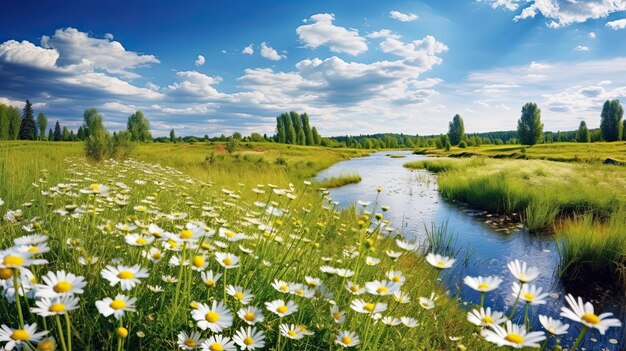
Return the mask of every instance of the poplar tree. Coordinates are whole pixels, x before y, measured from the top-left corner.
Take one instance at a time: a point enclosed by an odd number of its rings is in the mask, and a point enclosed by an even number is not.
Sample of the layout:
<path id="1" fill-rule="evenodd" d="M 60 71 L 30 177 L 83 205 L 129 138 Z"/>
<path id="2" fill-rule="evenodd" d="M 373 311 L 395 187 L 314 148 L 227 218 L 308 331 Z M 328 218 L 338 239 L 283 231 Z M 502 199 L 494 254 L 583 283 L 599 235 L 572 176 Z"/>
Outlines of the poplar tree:
<path id="1" fill-rule="evenodd" d="M 47 118 L 44 113 L 39 113 L 37 119 L 37 124 L 39 128 L 40 134 L 40 139 L 43 140 L 44 140 L 48 122 L 47 123 Z"/>
<path id="2" fill-rule="evenodd" d="M 528 145 L 532 145 L 536 144 L 543 139 L 543 125 L 541 122 L 541 112 L 536 103 L 529 102 L 522 107 L 520 119 L 518 121 L 517 136 L 521 144 Z"/>
<path id="3" fill-rule="evenodd" d="M 449 124 L 449 130 L 448 134 L 450 141 L 451 145 L 458 145 L 463 139 L 465 135 L 464 124 L 463 120 L 460 115 L 456 114 L 453 119 Z"/>
<path id="4" fill-rule="evenodd" d="M 591 135 L 585 121 L 581 121 L 576 136 L 576 141 L 580 143 L 580 142 L 587 143 L 591 142 Z"/>
<path id="5" fill-rule="evenodd" d="M 603 139 L 608 142 L 617 141 L 622 140 L 623 128 L 622 120 L 623 116 L 623 109 L 618 99 L 610 100 L 605 101 L 601 114 L 601 120 L 600 127 Z"/>

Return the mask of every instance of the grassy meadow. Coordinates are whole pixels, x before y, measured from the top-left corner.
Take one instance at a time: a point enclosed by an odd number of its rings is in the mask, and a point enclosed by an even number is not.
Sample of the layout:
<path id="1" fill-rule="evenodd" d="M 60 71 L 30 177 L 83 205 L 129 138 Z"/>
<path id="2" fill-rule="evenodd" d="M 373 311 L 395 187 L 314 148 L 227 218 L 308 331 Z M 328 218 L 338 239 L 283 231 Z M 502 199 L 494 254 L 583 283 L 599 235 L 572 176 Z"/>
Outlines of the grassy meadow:
<path id="1" fill-rule="evenodd" d="M 617 282 L 626 287 L 624 268 L 626 261 L 626 236 L 623 231 L 626 208 L 626 167 L 617 165 L 606 165 L 599 162 L 558 162 L 543 160 L 518 160 L 489 158 L 485 157 L 451 158 L 441 158 L 416 161 L 405 164 L 406 168 L 423 168 L 438 173 L 438 185 L 443 196 L 449 199 L 462 202 L 474 207 L 498 213 L 518 214 L 531 231 L 541 232 L 557 236 L 561 261 L 560 272 L 571 280 L 592 276 L 597 279 L 604 277 L 604 281 Z M 625 147 L 606 144 L 597 148 L 614 149 L 607 157 L 615 157 Z M 570 148 L 569 154 L 581 152 Z"/>
<path id="2" fill-rule="evenodd" d="M 255 349 L 290 350 L 337 350 L 353 346 L 361 350 L 399 349 L 404 350 L 496 349 L 476 334 L 477 326 L 462 322 L 466 314 L 453 299 L 448 298 L 438 278 L 441 271 L 428 264 L 413 244 L 395 240 L 395 233 L 386 230 L 384 204 L 373 203 L 359 212 L 355 208 L 338 213 L 314 184 L 304 183 L 309 176 L 339 160 L 364 154 L 358 151 L 265 144 L 243 145 L 232 154 L 224 153 L 221 144 L 141 145 L 134 151 L 132 160 L 95 163 L 83 159 L 79 143 L 0 143 L 0 198 L 5 201 L 0 210 L 4 217 L 1 225 L 0 252 L 0 311 L 6 324 L 12 326 L 5 338 L 24 350 L 152 350 L 199 349 L 214 350 Z"/>

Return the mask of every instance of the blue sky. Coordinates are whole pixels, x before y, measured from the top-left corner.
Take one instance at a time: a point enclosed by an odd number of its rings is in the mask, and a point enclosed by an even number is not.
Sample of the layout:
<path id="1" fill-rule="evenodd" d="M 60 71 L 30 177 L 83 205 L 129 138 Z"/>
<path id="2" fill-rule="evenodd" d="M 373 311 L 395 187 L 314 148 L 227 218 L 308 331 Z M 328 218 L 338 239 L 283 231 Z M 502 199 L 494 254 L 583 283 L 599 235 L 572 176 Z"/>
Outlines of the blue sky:
<path id="1" fill-rule="evenodd" d="M 104 116 L 108 129 L 124 129 L 127 116 L 139 108 L 151 121 L 154 135 L 166 135 L 172 127 L 180 135 L 228 134 L 234 131 L 273 133 L 275 115 L 287 110 L 306 111 L 323 135 L 395 132 L 428 134 L 446 132 L 448 122 L 456 112 L 464 117 L 467 131 L 514 130 L 522 104 L 533 100 L 540 105 L 546 130 L 574 130 L 583 118 L 593 127 L 598 125 L 601 106 L 605 99 L 626 98 L 626 0 L 547 0 L 319 1 L 115 1 L 99 2 L 77 1 L 48 2 L 25 0 L 5 4 L 0 15 L 0 102 L 21 106 L 27 97 L 52 120 L 77 129 L 84 109 L 95 106 Z"/>

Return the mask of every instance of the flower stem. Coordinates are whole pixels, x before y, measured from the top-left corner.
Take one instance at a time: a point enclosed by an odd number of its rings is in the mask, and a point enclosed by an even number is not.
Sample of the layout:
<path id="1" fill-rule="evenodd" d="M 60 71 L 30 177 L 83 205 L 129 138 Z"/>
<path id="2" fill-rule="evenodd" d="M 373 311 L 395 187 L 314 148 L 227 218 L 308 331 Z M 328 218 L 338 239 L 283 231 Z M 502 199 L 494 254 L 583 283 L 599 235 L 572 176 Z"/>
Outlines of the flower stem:
<path id="1" fill-rule="evenodd" d="M 67 339 L 67 345 L 68 351 L 72 351 L 72 343 L 71 326 L 71 322 L 68 311 L 64 314 L 65 316 L 66 327 Z"/>
<path id="2" fill-rule="evenodd" d="M 514 316 L 521 293 L 524 284 L 523 282 L 520 286 L 517 296 L 513 305 L 513 307 L 511 313 L 508 318 L 510 320 L 512 320 L 513 316 Z"/>
<path id="3" fill-rule="evenodd" d="M 481 309 L 484 305 L 485 293 L 483 292 L 481 292 L 480 307 Z"/>
<path id="4" fill-rule="evenodd" d="M 588 329 L 588 327 L 584 325 L 579 334 L 579 335 L 576 340 L 571 349 L 573 351 L 575 351 L 581 342 Z"/>
<path id="5" fill-rule="evenodd" d="M 18 290 L 18 278 L 19 272 L 16 268 L 13 271 L 13 282 L 15 293 L 15 298 L 16 306 L 18 313 L 20 329 L 24 329 L 24 320 L 21 305 L 20 298 Z"/>
<path id="6" fill-rule="evenodd" d="M 55 317 L 57 328 L 59 330 L 57 330 L 63 351 L 68 351 L 67 348 L 63 331 L 62 323 L 61 322 L 60 316 L 57 314 Z"/>

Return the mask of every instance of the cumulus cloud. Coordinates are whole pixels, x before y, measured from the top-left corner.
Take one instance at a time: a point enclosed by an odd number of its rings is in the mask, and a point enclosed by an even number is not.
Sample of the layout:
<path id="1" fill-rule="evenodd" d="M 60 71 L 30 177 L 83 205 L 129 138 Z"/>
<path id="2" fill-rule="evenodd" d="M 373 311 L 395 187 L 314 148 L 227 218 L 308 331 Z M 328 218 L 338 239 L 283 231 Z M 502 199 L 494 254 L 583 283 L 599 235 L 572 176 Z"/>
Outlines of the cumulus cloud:
<path id="1" fill-rule="evenodd" d="M 267 60 L 277 61 L 282 59 L 286 57 L 285 56 L 280 54 L 274 49 L 265 42 L 262 42 L 260 46 L 260 55 L 264 58 L 269 59 Z"/>
<path id="2" fill-rule="evenodd" d="M 583 46 L 579 45 L 575 47 L 575 50 L 581 52 L 586 52 L 590 50 L 587 46 Z"/>
<path id="3" fill-rule="evenodd" d="M 622 19 L 616 20 L 615 21 L 611 21 L 606 23 L 606 26 L 614 30 L 618 30 L 626 28 L 626 18 Z"/>
<path id="4" fill-rule="evenodd" d="M 175 73 L 179 80 L 166 87 L 169 93 L 174 96 L 192 96 L 202 98 L 207 98 L 217 96 L 219 92 L 212 86 L 219 84 L 222 80 L 220 76 L 212 77 L 196 71 L 181 71 Z"/>
<path id="5" fill-rule="evenodd" d="M 356 29 L 348 29 L 333 24 L 334 18 L 334 14 L 323 13 L 311 16 L 305 25 L 299 26 L 296 30 L 300 41 L 308 48 L 316 48 L 323 45 L 328 46 L 332 52 L 345 53 L 352 55 L 358 55 L 368 50 L 365 38 L 361 37 Z"/>
<path id="6" fill-rule="evenodd" d="M 250 55 L 254 54 L 253 44 L 250 44 L 244 48 L 241 52 L 243 54 Z"/>
<path id="7" fill-rule="evenodd" d="M 504 8 L 510 11 L 516 11 L 522 6 L 524 6 L 521 12 L 513 18 L 518 21 L 541 15 L 548 20 L 547 25 L 551 28 L 557 28 L 570 25 L 576 23 L 582 23 L 592 19 L 604 18 L 612 13 L 626 10 L 626 0 L 524 0 L 478 0 L 476 1 L 489 3 L 494 9 L 500 7 Z"/>
<path id="8" fill-rule="evenodd" d="M 405 13 L 395 10 L 393 10 L 389 12 L 390 17 L 399 21 L 404 22 L 409 22 L 414 21 L 418 19 L 418 15 L 411 13 Z"/>
<path id="9" fill-rule="evenodd" d="M 196 60 L 195 61 L 195 65 L 199 67 L 205 64 L 205 57 L 202 55 L 198 55 Z"/>
<path id="10" fill-rule="evenodd" d="M 388 38 L 399 39 L 402 37 L 401 36 L 388 29 L 381 29 L 381 30 L 373 32 L 367 34 L 366 37 L 371 39 Z"/>
<path id="11" fill-rule="evenodd" d="M 10 40 L 0 44 L 0 60 L 7 63 L 19 64 L 26 66 L 32 66 L 42 68 L 54 68 L 59 57 L 59 53 L 57 50 L 44 48 L 37 46 L 27 41 L 18 42 L 14 40 Z"/>

